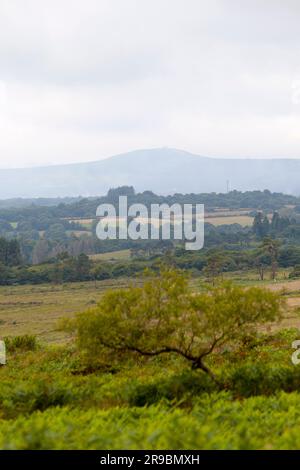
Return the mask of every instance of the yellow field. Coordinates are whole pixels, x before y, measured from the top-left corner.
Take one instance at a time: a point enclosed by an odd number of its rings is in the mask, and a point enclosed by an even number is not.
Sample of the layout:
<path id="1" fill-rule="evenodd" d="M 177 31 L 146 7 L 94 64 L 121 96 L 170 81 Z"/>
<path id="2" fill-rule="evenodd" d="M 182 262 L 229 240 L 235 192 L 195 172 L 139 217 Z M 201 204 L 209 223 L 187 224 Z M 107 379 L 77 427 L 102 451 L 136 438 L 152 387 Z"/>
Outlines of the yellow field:
<path id="1" fill-rule="evenodd" d="M 236 223 L 245 226 L 251 226 L 253 222 L 253 217 L 248 216 L 249 210 L 243 210 L 245 211 L 238 210 L 234 211 L 226 210 L 228 211 L 222 210 L 224 211 L 217 211 L 213 213 L 205 213 L 205 221 L 212 224 L 216 226 L 227 224 L 232 224 Z M 86 228 L 91 228 L 93 223 L 94 219 L 74 219 L 71 221 L 78 223 Z M 150 220 L 139 217 L 135 220 L 142 224 L 148 224 Z M 151 223 L 155 226 L 161 226 L 161 220 L 152 218 Z M 123 220 L 120 218 L 119 223 Z M 109 221 L 109 218 L 105 219 Z"/>
<path id="2" fill-rule="evenodd" d="M 205 218 L 205 222 L 209 223 L 216 226 L 225 225 L 235 224 L 239 224 L 242 226 L 251 226 L 253 223 L 253 217 L 251 217 L 247 215 L 232 215 L 232 216 L 206 217 Z"/>
<path id="3" fill-rule="evenodd" d="M 121 250 L 112 252 L 102 253 L 91 255 L 89 257 L 91 260 L 96 261 L 102 260 L 105 261 L 113 261 L 128 260 L 130 257 L 130 250 L 128 249 L 124 250 Z"/>
<path id="4" fill-rule="evenodd" d="M 94 221 L 94 219 L 70 219 L 69 218 L 70 222 L 78 223 L 82 225 L 89 225 L 93 223 Z"/>
<path id="5" fill-rule="evenodd" d="M 67 219 L 71 222 L 77 223 L 81 225 L 83 228 L 88 229 L 92 229 L 93 223 L 95 219 Z"/>

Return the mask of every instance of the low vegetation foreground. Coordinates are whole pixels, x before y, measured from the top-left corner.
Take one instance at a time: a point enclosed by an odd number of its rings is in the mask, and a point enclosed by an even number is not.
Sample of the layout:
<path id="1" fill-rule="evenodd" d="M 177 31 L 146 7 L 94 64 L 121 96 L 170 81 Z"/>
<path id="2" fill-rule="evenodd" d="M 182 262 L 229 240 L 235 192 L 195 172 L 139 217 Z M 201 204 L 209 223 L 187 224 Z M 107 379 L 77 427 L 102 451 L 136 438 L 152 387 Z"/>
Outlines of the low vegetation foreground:
<path id="1" fill-rule="evenodd" d="M 288 305 L 298 291 L 280 289 L 280 284 L 268 283 L 258 287 L 249 281 L 217 280 L 214 285 L 170 268 L 161 268 L 159 273 L 150 273 L 140 282 L 107 283 L 58 286 L 38 286 L 25 290 L 21 287 L 3 287 L 1 305 L 8 314 L 1 314 L 1 328 L 6 332 L 7 364 L 0 369 L 0 448 L 5 449 L 278 449 L 299 447 L 300 367 L 292 363 L 292 343 L 299 338 L 298 330 L 289 326 L 297 321 L 297 309 Z"/>

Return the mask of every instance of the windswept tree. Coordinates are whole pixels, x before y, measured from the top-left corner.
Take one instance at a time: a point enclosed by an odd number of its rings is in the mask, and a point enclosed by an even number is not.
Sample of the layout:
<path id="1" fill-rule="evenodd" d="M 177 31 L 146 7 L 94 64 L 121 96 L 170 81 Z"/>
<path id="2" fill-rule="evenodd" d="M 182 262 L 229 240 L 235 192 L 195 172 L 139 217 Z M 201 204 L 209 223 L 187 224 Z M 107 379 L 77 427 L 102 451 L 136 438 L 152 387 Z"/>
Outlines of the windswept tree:
<path id="1" fill-rule="evenodd" d="M 79 347 L 86 352 L 89 358 L 105 358 L 110 361 L 119 360 L 120 356 L 142 356 L 151 357 L 169 354 L 177 355 L 185 359 L 194 369 L 199 369 L 208 374 L 217 383 L 221 383 L 206 363 L 207 357 L 226 344 L 233 344 L 247 333 L 255 331 L 258 325 L 277 320 L 281 317 L 281 300 L 278 294 L 255 287 L 245 289 L 227 282 L 214 287 L 210 287 L 199 293 L 191 291 L 187 279 L 183 274 L 173 270 L 166 270 L 161 274 L 146 281 L 142 287 L 132 287 L 126 290 L 108 291 L 97 306 L 80 315 L 68 325 L 76 330 Z"/>

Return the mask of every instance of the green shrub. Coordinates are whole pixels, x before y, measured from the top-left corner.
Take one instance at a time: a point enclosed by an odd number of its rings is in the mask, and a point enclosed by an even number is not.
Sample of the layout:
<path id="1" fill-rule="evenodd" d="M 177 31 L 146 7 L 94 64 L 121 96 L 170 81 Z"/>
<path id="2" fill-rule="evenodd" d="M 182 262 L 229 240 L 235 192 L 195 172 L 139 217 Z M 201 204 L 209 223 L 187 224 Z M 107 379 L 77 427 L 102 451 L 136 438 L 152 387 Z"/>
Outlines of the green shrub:
<path id="1" fill-rule="evenodd" d="M 234 369 L 229 380 L 229 388 L 241 396 L 246 397 L 261 395 L 270 395 L 280 391 L 290 392 L 300 390 L 300 369 L 293 366 L 282 366 L 257 363 L 249 363 L 247 364 L 242 364 Z"/>
<path id="2" fill-rule="evenodd" d="M 120 356 L 137 360 L 141 357 L 155 357 L 163 355 L 175 355 L 186 360 L 193 369 L 201 370 L 207 374 L 217 383 L 221 384 L 213 370 L 208 367 L 207 362 L 218 347 L 229 345 L 251 331 L 256 331 L 259 324 L 269 323 L 280 319 L 282 315 L 283 300 L 277 293 L 255 287 L 244 288 L 228 281 L 195 293 L 191 288 L 187 276 L 178 271 L 166 268 L 159 276 L 151 277 L 140 287 L 132 286 L 125 290 L 110 290 L 105 292 L 97 306 L 80 314 L 76 318 L 65 323 L 65 328 L 76 332 L 78 346 L 92 361 L 95 357 L 104 358 L 113 365 L 120 360 Z"/>
<path id="3" fill-rule="evenodd" d="M 205 392 L 210 392 L 216 389 L 215 383 L 207 376 L 203 372 L 186 370 L 181 375 L 174 375 L 164 380 L 163 379 L 157 382 L 144 384 L 136 384 L 131 390 L 129 394 L 129 404 L 132 406 L 142 406 L 154 404 L 164 400 L 171 401 L 179 401 L 183 399 L 187 399 Z"/>
<path id="4" fill-rule="evenodd" d="M 33 351 L 37 349 L 38 345 L 36 337 L 33 335 L 23 335 L 19 336 L 5 338 L 5 340 L 6 348 L 8 352 L 15 352 L 19 350 L 22 351 Z"/>
<path id="5" fill-rule="evenodd" d="M 51 407 L 60 407 L 69 404 L 76 404 L 80 395 L 80 391 L 78 391 L 76 387 L 72 387 L 71 383 L 64 382 L 54 383 L 48 383 L 45 381 L 38 380 L 33 382 L 22 382 L 15 384 L 13 388 L 11 382 L 1 383 L 0 390 L 0 409 L 3 417 L 8 418 L 14 417 L 20 414 L 29 414 L 38 410 L 43 411 Z"/>
<path id="6" fill-rule="evenodd" d="M 300 413 L 300 397 L 298 393 L 287 394 L 281 393 L 273 397 L 253 397 L 242 400 L 234 400 L 229 393 L 214 393 L 210 395 L 203 395 L 196 400 L 192 409 L 166 407 L 162 404 L 143 408 L 111 408 L 107 410 L 101 410 L 94 408 L 87 410 L 64 408 L 54 408 L 36 412 L 29 416 L 19 416 L 16 420 L 0 421 L 0 449 L 44 450 L 49 449 L 99 449 L 103 450 L 126 449 L 170 450 L 175 449 L 296 449 L 300 447 L 299 427 Z"/>

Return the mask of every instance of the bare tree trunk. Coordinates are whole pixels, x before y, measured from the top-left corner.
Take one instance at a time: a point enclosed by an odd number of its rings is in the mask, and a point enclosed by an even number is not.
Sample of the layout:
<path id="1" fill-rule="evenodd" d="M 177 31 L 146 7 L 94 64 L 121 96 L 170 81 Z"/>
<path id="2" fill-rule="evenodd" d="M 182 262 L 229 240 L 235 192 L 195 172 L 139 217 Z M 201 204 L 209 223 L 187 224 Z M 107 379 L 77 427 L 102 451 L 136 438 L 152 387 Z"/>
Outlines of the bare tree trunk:
<path id="1" fill-rule="evenodd" d="M 263 281 L 264 279 L 264 267 L 262 266 L 259 267 L 259 272 L 260 280 Z"/>
<path id="2" fill-rule="evenodd" d="M 201 359 L 200 359 L 193 364 L 193 369 L 199 369 L 201 370 L 210 376 L 210 377 L 220 389 L 226 388 L 224 386 L 224 384 L 222 384 L 213 372 L 205 365 Z"/>
<path id="3" fill-rule="evenodd" d="M 276 270 L 277 266 L 275 261 L 273 261 L 272 264 L 272 280 L 275 280 L 276 276 Z"/>

